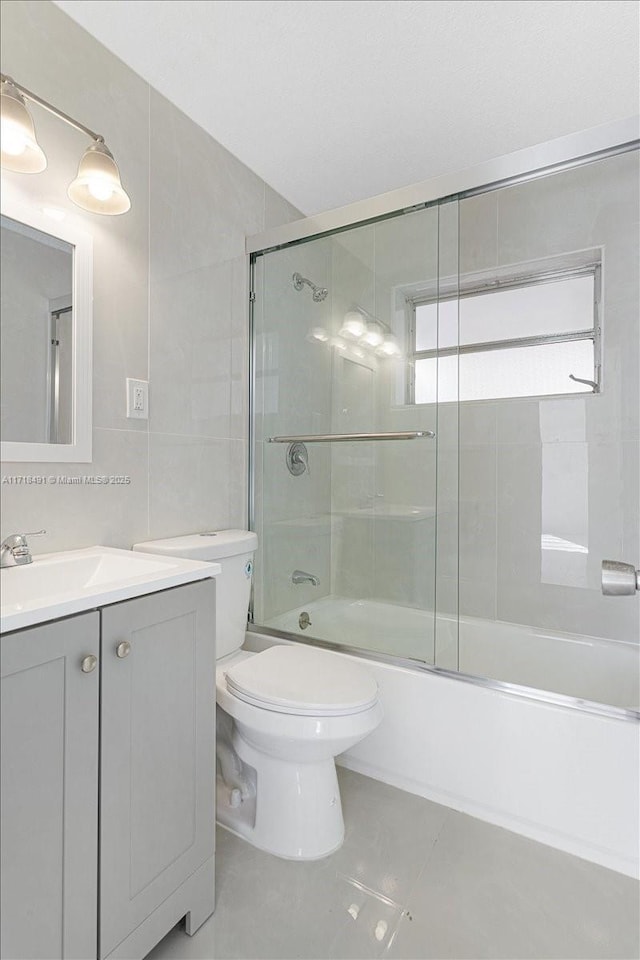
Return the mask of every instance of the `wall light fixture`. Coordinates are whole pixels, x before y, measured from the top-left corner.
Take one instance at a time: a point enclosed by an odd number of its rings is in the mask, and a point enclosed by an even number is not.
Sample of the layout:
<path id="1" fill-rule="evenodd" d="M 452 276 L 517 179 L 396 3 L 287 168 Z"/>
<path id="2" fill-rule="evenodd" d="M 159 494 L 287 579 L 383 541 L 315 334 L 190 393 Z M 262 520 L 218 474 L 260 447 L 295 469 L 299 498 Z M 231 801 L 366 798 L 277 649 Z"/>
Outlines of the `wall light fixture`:
<path id="1" fill-rule="evenodd" d="M 379 347 L 383 342 L 384 338 L 382 328 L 379 321 L 374 320 L 367 323 L 366 329 L 362 337 L 362 341 L 372 348 Z"/>
<path id="2" fill-rule="evenodd" d="M 333 340 L 339 340 L 342 345 L 339 349 L 344 349 L 345 341 L 356 342 L 374 351 L 377 357 L 385 359 L 394 359 L 403 356 L 395 336 L 389 325 L 371 314 L 361 306 L 356 305 L 345 314 L 338 338 Z M 330 345 L 337 346 L 334 342 L 330 340 Z"/>
<path id="3" fill-rule="evenodd" d="M 67 192 L 70 199 L 76 204 L 89 212 L 107 215 L 117 215 L 127 212 L 131 206 L 131 201 L 122 185 L 118 167 L 102 136 L 96 133 L 5 75 L 0 73 L 1 128 L 0 133 L 2 166 L 14 172 L 27 173 L 37 173 L 43 171 L 47 164 L 46 156 L 37 141 L 33 120 L 24 100 L 32 101 L 90 138 L 93 142 L 86 150 L 80 161 L 76 178 L 70 184 Z"/>
<path id="4" fill-rule="evenodd" d="M 340 336 L 352 339 L 359 339 L 365 333 L 366 329 L 365 321 L 361 312 L 357 310 L 350 310 L 345 314 L 343 324 L 340 330 Z"/>

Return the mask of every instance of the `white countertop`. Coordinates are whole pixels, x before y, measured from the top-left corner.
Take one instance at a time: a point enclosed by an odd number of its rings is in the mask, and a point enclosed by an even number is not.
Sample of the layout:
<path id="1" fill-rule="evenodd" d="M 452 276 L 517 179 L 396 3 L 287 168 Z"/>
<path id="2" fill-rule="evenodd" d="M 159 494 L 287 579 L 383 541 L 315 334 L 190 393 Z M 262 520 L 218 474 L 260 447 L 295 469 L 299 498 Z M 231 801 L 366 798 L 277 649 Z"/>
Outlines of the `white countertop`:
<path id="1" fill-rule="evenodd" d="M 184 584 L 217 576 L 221 571 L 220 564 L 197 561 L 100 546 L 96 546 L 73 551 L 37 555 L 30 564 L 0 569 L 0 633 L 4 633 Z"/>

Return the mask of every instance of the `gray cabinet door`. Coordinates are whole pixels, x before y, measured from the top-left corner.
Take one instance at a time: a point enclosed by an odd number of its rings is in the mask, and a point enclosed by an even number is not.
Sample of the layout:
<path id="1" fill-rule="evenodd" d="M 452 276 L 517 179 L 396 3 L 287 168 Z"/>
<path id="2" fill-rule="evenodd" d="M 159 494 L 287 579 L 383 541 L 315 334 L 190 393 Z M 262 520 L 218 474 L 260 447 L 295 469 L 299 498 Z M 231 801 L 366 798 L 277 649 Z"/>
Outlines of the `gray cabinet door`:
<path id="1" fill-rule="evenodd" d="M 93 958 L 97 950 L 97 850 L 99 665 L 88 672 L 82 671 L 82 659 L 99 653 L 99 614 L 94 612 L 2 636 L 0 648 L 1 678 L 1 941 L 0 954 L 7 960 L 46 958 Z"/>
<path id="2" fill-rule="evenodd" d="M 104 958 L 214 853 L 215 716 L 215 584 L 210 579 L 106 607 L 102 611 L 102 691 L 101 714 L 102 758 L 101 773 L 100 956 Z"/>

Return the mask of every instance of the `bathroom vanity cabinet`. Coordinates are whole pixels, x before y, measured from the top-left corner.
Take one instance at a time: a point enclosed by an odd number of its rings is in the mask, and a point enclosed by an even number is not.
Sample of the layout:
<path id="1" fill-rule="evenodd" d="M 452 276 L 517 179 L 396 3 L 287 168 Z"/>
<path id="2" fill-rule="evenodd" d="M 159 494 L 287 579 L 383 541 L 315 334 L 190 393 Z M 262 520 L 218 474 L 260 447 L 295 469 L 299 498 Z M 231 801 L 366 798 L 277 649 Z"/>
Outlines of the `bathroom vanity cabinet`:
<path id="1" fill-rule="evenodd" d="M 182 916 L 186 916 L 187 932 L 193 932 L 214 910 L 215 667 L 214 620 L 215 581 L 202 580 L 2 636 L 1 650 L 2 768 L 2 872 L 1 955 L 4 960 L 47 958 L 142 958 Z"/>
<path id="2" fill-rule="evenodd" d="M 2 871 L 0 929 L 1 958 L 92 957 L 96 952 L 98 780 L 99 680 L 99 612 L 92 612 L 3 636 L 0 649 L 1 675 L 1 849 Z M 81 667 L 88 657 L 94 657 L 97 666 L 85 673 Z"/>

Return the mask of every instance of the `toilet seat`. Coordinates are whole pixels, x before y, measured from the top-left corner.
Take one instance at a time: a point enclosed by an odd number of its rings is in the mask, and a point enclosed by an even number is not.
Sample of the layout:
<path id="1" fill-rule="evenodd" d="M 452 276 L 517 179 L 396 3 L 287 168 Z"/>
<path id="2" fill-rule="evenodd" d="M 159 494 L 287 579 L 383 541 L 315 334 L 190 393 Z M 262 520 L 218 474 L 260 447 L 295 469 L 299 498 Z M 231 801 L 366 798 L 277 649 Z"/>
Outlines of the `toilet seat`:
<path id="1" fill-rule="evenodd" d="M 347 716 L 368 710 L 377 702 L 378 688 L 376 681 L 356 664 L 334 654 L 304 647 L 277 645 L 234 664 L 223 673 L 228 693 L 242 701 L 264 710 L 300 716 Z"/>

